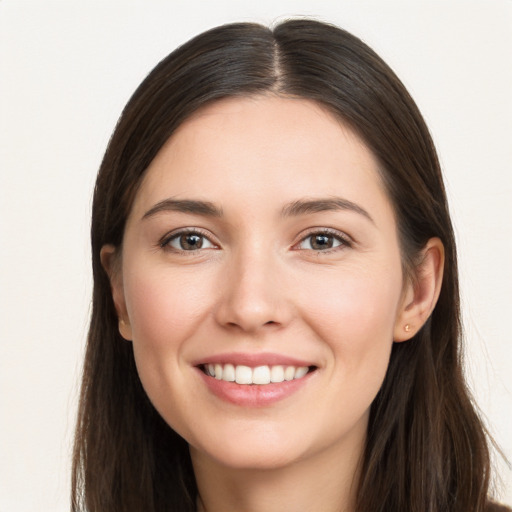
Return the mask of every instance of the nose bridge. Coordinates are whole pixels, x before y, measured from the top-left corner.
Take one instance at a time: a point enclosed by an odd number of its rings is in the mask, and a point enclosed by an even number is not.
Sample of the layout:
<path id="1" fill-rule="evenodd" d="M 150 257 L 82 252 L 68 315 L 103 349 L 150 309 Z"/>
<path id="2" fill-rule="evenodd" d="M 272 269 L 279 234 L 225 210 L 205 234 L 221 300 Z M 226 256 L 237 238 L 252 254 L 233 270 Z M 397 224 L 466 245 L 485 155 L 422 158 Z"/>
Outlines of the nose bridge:
<path id="1" fill-rule="evenodd" d="M 285 313 L 285 299 L 280 282 L 280 271 L 278 257 L 268 245 L 255 242 L 243 244 L 233 252 L 229 262 L 229 269 L 222 284 L 220 304 L 218 310 L 218 319 L 224 326 L 236 326 L 245 331 L 254 331 L 266 325 L 284 324 L 287 320 Z"/>

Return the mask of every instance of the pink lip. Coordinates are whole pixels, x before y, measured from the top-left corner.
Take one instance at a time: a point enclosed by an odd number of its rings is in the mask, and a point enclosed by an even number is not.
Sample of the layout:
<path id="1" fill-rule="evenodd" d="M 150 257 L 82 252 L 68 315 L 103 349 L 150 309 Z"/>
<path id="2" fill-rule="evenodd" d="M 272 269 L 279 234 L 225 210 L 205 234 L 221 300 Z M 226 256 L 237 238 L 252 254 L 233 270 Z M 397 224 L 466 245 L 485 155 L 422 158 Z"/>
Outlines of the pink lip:
<path id="1" fill-rule="evenodd" d="M 216 354 L 211 356 L 207 356 L 202 359 L 192 363 L 195 366 L 207 364 L 224 364 L 243 365 L 251 367 L 254 367 L 266 365 L 272 366 L 276 365 L 301 367 L 306 366 L 314 366 L 313 362 L 298 359 L 296 358 L 284 355 L 272 353 L 261 353 L 257 354 L 245 353 L 226 353 L 222 354 Z"/>
<path id="2" fill-rule="evenodd" d="M 243 407 L 262 407 L 269 406 L 294 394 L 309 382 L 316 372 L 311 372 L 302 378 L 278 383 L 272 383 L 264 385 L 243 385 L 216 379 L 204 373 L 202 367 L 207 364 L 224 364 L 243 365 L 251 367 L 266 365 L 272 366 L 277 365 L 301 367 L 302 366 L 314 366 L 309 362 L 282 355 L 269 353 L 255 354 L 241 354 L 231 353 L 229 354 L 220 354 L 202 359 L 195 364 L 198 375 L 212 394 L 224 401 Z"/>
<path id="3" fill-rule="evenodd" d="M 199 369 L 197 369 L 199 375 L 208 388 L 216 397 L 233 404 L 246 407 L 263 407 L 268 406 L 288 397 L 301 389 L 310 379 L 316 372 L 309 373 L 303 378 L 277 383 L 272 383 L 264 385 L 243 385 L 216 379 L 207 375 Z"/>

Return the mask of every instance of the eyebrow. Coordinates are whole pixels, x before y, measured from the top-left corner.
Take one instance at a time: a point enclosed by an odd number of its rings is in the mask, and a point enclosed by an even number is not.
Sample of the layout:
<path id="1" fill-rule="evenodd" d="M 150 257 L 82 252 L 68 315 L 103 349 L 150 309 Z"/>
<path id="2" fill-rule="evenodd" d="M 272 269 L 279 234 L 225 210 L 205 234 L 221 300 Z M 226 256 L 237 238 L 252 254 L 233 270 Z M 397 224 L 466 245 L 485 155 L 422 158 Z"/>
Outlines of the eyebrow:
<path id="1" fill-rule="evenodd" d="M 284 206 L 281 213 L 283 217 L 290 217 L 318 213 L 326 211 L 337 211 L 342 210 L 355 212 L 365 217 L 373 223 L 374 221 L 370 214 L 363 208 L 354 202 L 338 197 L 328 197 L 330 198 L 310 199 L 301 199 L 290 203 Z M 177 212 L 186 213 L 209 217 L 215 217 L 219 218 L 223 216 L 223 209 L 208 201 L 168 198 L 159 202 L 151 208 L 143 215 L 142 220 L 151 217 L 161 212 L 173 211 Z"/>
<path id="2" fill-rule="evenodd" d="M 375 223 L 370 214 L 363 208 L 354 202 L 338 197 L 330 197 L 310 200 L 304 199 L 295 201 L 285 206 L 282 211 L 282 216 L 296 216 L 321 212 L 342 210 L 351 211 L 361 215 L 365 217 L 373 223 Z"/>
<path id="3" fill-rule="evenodd" d="M 188 199 L 181 200 L 169 198 L 159 202 L 150 209 L 143 215 L 142 220 L 153 216 L 161 212 L 171 211 L 187 213 L 210 217 L 222 217 L 223 214 L 222 209 L 207 201 L 193 200 L 186 200 Z"/>

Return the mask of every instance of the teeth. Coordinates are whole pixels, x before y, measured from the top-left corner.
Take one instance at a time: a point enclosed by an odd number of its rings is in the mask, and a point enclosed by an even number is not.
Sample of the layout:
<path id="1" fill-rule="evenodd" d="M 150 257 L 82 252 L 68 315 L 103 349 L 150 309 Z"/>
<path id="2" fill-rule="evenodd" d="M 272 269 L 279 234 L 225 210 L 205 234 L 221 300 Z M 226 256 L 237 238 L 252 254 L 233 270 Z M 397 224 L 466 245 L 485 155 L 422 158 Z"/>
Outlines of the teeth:
<path id="1" fill-rule="evenodd" d="M 241 365 L 237 366 L 236 365 L 235 374 L 235 379 L 236 383 L 241 384 L 252 384 L 252 369 L 249 367 Z"/>
<path id="2" fill-rule="evenodd" d="M 261 366 L 253 369 L 252 376 L 252 383 L 260 385 L 268 384 L 271 382 L 270 369 L 268 366 Z"/>
<path id="3" fill-rule="evenodd" d="M 222 379 L 229 382 L 234 382 L 236 377 L 235 368 L 232 364 L 225 364 L 222 373 Z"/>
<path id="4" fill-rule="evenodd" d="M 295 373 L 295 367 L 292 366 L 288 366 L 284 371 L 284 378 L 286 381 L 290 381 L 294 379 Z"/>
<path id="5" fill-rule="evenodd" d="M 276 365 L 277 366 L 261 366 L 253 368 L 242 365 L 235 366 L 231 364 L 209 364 L 204 367 L 206 374 L 219 380 L 247 385 L 253 384 L 258 385 L 265 385 L 271 383 L 278 383 L 302 378 L 309 372 L 309 368 L 305 366 L 301 367 Z"/>
<path id="6" fill-rule="evenodd" d="M 305 376 L 308 372 L 308 367 L 299 367 L 295 370 L 294 379 L 299 379 Z"/>
<path id="7" fill-rule="evenodd" d="M 279 383 L 284 381 L 284 370 L 283 366 L 272 366 L 270 372 L 270 378 L 272 383 Z"/>

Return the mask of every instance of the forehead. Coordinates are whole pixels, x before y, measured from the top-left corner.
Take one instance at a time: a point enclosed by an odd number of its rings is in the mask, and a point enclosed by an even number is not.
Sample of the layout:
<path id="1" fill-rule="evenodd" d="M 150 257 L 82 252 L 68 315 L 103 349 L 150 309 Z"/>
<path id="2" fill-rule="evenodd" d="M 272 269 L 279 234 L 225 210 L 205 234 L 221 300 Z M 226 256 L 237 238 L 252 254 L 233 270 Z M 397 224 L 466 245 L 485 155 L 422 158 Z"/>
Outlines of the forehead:
<path id="1" fill-rule="evenodd" d="M 144 208 L 167 197 L 208 196 L 203 198 L 219 201 L 245 201 L 281 198 L 284 203 L 299 196 L 327 196 L 337 194 L 359 196 L 385 195 L 375 157 L 357 135 L 325 108 L 313 101 L 272 96 L 256 96 L 221 100 L 202 108 L 182 124 L 164 145 L 147 170 L 135 202 L 134 209 Z"/>

